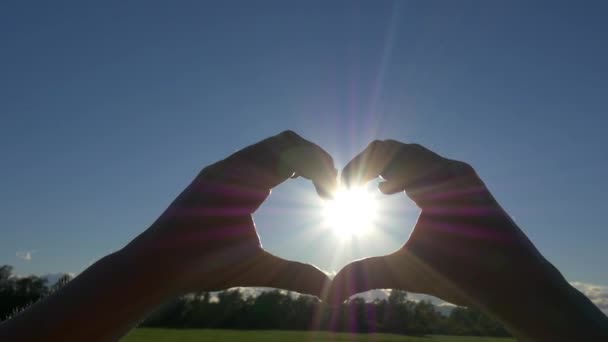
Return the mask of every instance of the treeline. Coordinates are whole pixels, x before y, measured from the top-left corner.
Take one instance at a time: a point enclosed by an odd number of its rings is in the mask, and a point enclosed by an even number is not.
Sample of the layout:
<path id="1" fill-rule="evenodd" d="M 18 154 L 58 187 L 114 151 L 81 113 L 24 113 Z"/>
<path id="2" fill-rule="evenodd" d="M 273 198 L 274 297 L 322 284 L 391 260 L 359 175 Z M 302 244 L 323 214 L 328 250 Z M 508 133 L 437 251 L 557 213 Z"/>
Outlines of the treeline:
<path id="1" fill-rule="evenodd" d="M 17 277 L 11 273 L 13 269 L 10 265 L 0 266 L 0 321 L 4 320 L 31 304 L 37 301 L 43 297 L 65 285 L 72 278 L 66 274 L 62 276 L 50 287 L 46 279 L 37 276 Z"/>
<path id="2" fill-rule="evenodd" d="M 378 332 L 418 335 L 435 334 L 481 336 L 510 336 L 501 324 L 478 311 L 470 308 L 456 307 L 447 315 L 441 314 L 435 306 L 427 301 L 408 301 L 406 292 L 393 290 L 387 299 L 367 303 L 361 298 L 355 298 L 337 308 L 333 308 L 320 302 L 316 297 L 297 295 L 288 292 L 276 290 L 263 292 L 256 296 L 245 297 L 238 289 L 219 292 L 215 297 L 203 292 L 178 298 L 166 304 L 148 317 L 141 325 L 150 327 L 230 329 L 324 330 L 365 333 Z"/>
<path id="3" fill-rule="evenodd" d="M 493 336 L 509 336 L 508 332 L 496 321 L 472 308 L 455 307 L 448 315 L 440 313 L 437 307 L 426 301 L 414 301 L 408 300 L 406 291 L 391 291 L 389 299 L 366 302 L 361 298 L 355 298 L 337 308 L 325 305 L 315 297 L 299 295 L 277 290 L 261 292 L 258 296 L 244 296 L 242 292 L 234 289 L 213 294 L 203 292 L 179 297 L 163 305 L 142 322 L 141 326 L 177 328 L 265 329 L 288 330 L 328 330 L 366 333 L 371 332 L 379 332 L 422 335 L 431 334 Z M 0 266 L 0 321 L 8 318 L 24 308 L 65 285 L 71 278 L 67 275 L 62 276 L 55 284 L 49 285 L 46 279 L 35 276 L 17 277 L 12 274 L 12 266 Z"/>

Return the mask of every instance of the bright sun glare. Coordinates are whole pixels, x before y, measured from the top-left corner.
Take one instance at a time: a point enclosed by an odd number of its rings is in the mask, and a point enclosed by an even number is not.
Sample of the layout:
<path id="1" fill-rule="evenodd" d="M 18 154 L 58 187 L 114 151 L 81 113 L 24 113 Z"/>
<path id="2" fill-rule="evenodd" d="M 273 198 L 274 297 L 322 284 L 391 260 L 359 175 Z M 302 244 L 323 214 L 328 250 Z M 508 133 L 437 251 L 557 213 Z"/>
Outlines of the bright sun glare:
<path id="1" fill-rule="evenodd" d="M 334 195 L 334 199 L 324 201 L 323 213 L 324 224 L 340 237 L 344 238 L 363 235 L 373 228 L 376 217 L 377 205 L 375 196 L 365 188 L 360 187 L 358 188 L 340 188 Z"/>

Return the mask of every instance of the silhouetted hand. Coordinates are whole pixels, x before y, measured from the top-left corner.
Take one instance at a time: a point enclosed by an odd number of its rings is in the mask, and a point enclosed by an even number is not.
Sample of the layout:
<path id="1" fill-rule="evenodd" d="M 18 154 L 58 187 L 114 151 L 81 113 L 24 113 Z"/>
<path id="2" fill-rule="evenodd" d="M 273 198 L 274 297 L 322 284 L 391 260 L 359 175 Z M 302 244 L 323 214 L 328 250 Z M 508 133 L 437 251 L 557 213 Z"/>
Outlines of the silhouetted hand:
<path id="1" fill-rule="evenodd" d="M 517 316 L 530 306 L 513 304 L 532 300 L 543 301 L 539 295 L 567 285 L 557 270 L 547 262 L 496 201 L 471 166 L 465 163 L 444 158 L 419 145 L 388 140 L 373 142 L 344 168 L 341 179 L 348 184 L 364 183 L 380 176 L 386 181 L 379 184 L 380 191 L 386 194 L 405 192 L 421 209 L 421 214 L 409 239 L 401 249 L 389 255 L 358 260 L 346 266 L 334 278 L 329 293 L 329 301 L 338 303 L 354 294 L 372 289 L 387 288 L 430 294 L 459 305 L 474 305 L 502 320 L 514 331 L 530 332 L 528 325 L 537 325 L 534 318 L 526 322 L 517 322 Z"/>
<path id="2" fill-rule="evenodd" d="M 319 296 L 323 287 L 330 281 L 325 274 L 311 265 L 284 260 L 263 250 L 251 216 L 267 197 L 273 188 L 288 178 L 300 176 L 312 180 L 319 195 L 328 196 L 335 186 L 337 174 L 332 159 L 323 149 L 290 131 L 286 131 L 235 153 L 227 158 L 202 170 L 192 183 L 186 188 L 154 224 L 125 248 L 124 252 L 154 268 L 156 274 L 178 293 L 203 290 L 219 290 L 237 286 L 275 287 Z M 290 228 L 287 222 L 284 229 Z"/>

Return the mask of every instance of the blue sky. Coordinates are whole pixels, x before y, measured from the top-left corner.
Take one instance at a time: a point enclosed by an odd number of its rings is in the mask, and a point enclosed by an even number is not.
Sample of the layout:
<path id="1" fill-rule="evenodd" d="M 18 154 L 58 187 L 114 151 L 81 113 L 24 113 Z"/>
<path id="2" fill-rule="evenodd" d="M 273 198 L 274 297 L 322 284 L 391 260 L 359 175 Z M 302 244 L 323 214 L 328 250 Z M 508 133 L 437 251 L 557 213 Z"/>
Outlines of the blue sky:
<path id="1" fill-rule="evenodd" d="M 79 272 L 101 256 L 120 248 L 146 228 L 202 168 L 242 147 L 289 128 L 326 148 L 341 166 L 376 137 L 420 143 L 448 157 L 470 162 L 537 247 L 572 281 L 608 285 L 607 223 L 608 163 L 608 45 L 606 41 L 608 6 L 603 2 L 586 2 L 580 7 L 555 1 L 532 5 L 524 1 L 431 2 L 347 1 L 213 1 L 56 2 L 15 2 L 0 3 L 0 264 L 14 264 L 18 273 Z M 384 220 L 376 235 L 336 248 L 339 242 L 331 233 L 318 228 L 319 202 L 310 183 L 297 179 L 279 187 L 255 216 L 264 247 L 287 258 L 310 262 L 332 272 L 355 258 L 391 252 L 405 241 L 418 212 L 404 196 L 382 198 Z"/>

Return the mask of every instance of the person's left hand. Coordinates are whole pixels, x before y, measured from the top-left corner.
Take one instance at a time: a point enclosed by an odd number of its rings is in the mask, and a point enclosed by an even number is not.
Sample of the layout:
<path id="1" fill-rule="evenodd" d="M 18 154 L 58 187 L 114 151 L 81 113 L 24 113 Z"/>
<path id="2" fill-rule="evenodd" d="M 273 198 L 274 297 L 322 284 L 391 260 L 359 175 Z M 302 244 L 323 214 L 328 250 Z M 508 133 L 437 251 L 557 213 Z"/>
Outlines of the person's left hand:
<path id="1" fill-rule="evenodd" d="M 238 286 L 249 287 L 273 287 L 319 296 L 329 280 L 326 274 L 311 265 L 282 259 L 269 253 L 263 249 L 256 231 L 252 215 L 270 193 L 271 189 L 287 179 L 299 176 L 312 180 L 319 195 L 325 197 L 330 195 L 336 185 L 337 171 L 329 154 L 319 147 L 290 131 L 286 131 L 237 152 L 225 159 L 205 168 L 177 198 L 153 225 L 124 248 L 121 253 L 141 268 L 155 281 L 162 281 L 176 294 L 198 291 L 220 290 Z M 287 221 L 285 229 L 290 228 Z"/>

